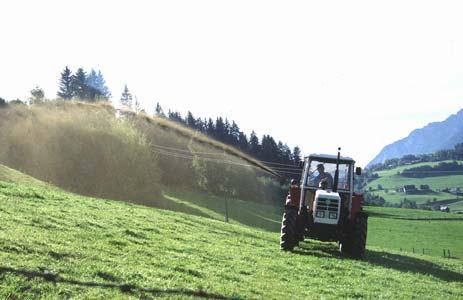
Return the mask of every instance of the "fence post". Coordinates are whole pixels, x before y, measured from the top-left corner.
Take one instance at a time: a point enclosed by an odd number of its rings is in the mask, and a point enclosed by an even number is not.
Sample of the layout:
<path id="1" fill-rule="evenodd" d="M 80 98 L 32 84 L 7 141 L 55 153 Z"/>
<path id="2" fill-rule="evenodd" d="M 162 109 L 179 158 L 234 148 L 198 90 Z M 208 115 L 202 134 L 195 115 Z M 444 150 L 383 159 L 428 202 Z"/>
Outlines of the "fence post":
<path id="1" fill-rule="evenodd" d="M 413 246 L 412 251 L 414 254 L 415 252 L 415 250 Z"/>
<path id="2" fill-rule="evenodd" d="M 225 222 L 228 222 L 229 221 L 228 210 L 228 198 L 229 197 L 225 196 Z"/>
<path id="3" fill-rule="evenodd" d="M 449 248 L 447 251 L 448 251 L 448 256 L 450 259 L 451 256 Z"/>
<path id="4" fill-rule="evenodd" d="M 443 251 L 443 256 L 446 257 L 446 252 L 444 248 Z"/>

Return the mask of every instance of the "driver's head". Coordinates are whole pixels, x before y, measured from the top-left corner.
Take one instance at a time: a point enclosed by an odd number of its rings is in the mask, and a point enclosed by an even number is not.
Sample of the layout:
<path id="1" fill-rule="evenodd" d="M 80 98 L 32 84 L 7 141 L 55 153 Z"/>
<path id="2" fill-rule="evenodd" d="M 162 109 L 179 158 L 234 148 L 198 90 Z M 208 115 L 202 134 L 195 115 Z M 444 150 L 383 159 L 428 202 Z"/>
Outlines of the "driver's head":
<path id="1" fill-rule="evenodd" d="M 317 171 L 320 173 L 324 173 L 324 165 L 322 164 L 318 164 L 317 167 Z"/>

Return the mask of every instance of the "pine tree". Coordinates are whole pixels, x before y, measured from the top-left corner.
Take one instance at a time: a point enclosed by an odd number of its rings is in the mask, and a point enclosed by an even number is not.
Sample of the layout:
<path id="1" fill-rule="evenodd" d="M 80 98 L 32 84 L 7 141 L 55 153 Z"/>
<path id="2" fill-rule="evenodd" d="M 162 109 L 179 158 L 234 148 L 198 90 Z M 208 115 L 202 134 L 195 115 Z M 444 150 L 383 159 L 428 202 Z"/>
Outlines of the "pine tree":
<path id="1" fill-rule="evenodd" d="M 249 152 L 250 148 L 246 134 L 240 131 L 239 133 L 238 140 L 238 146 L 241 150 L 245 152 Z"/>
<path id="2" fill-rule="evenodd" d="M 94 101 L 101 96 L 100 92 L 97 85 L 97 75 L 96 70 L 92 69 L 86 78 L 85 82 L 87 93 L 86 97 L 87 95 L 88 100 L 93 101 Z"/>
<path id="3" fill-rule="evenodd" d="M 98 74 L 93 68 L 86 78 L 85 82 L 87 87 L 87 97 L 91 100 L 93 101 L 98 100 L 108 100 L 111 95 L 108 88 L 105 83 L 105 81 L 101 72 L 102 71 L 98 71 Z"/>
<path id="4" fill-rule="evenodd" d="M 88 99 L 88 90 L 86 82 L 86 74 L 83 68 L 78 68 L 77 72 L 72 76 L 71 84 L 73 97 L 76 97 L 77 99 L 84 100 L 84 101 Z"/>
<path id="5" fill-rule="evenodd" d="M 252 155 L 260 159 L 260 154 L 261 148 L 259 143 L 259 139 L 254 131 L 253 130 L 250 136 L 249 145 L 249 150 L 251 154 Z"/>
<path id="6" fill-rule="evenodd" d="M 155 114 L 156 116 L 165 118 L 165 115 L 163 110 L 160 104 L 158 103 L 160 102 L 157 102 L 155 110 Z"/>
<path id="7" fill-rule="evenodd" d="M 223 120 L 220 116 L 216 120 L 214 134 L 213 136 L 219 140 L 222 141 L 224 141 L 226 137 L 225 130 L 225 128 Z"/>
<path id="8" fill-rule="evenodd" d="M 301 152 L 299 147 L 297 146 L 295 146 L 293 150 L 292 159 L 293 161 L 296 166 L 299 166 L 301 159 Z"/>
<path id="9" fill-rule="evenodd" d="M 101 96 L 101 99 L 105 100 L 109 100 L 110 97 L 111 99 L 111 93 L 109 89 L 106 85 L 106 82 L 101 71 L 99 69 L 96 80 L 96 84 Z"/>
<path id="10" fill-rule="evenodd" d="M 239 138 L 240 134 L 240 131 L 238 125 L 234 122 L 236 121 L 232 121 L 232 123 L 229 129 L 229 135 L 230 143 L 233 145 L 238 145 Z"/>
<path id="11" fill-rule="evenodd" d="M 189 111 L 188 110 L 186 118 L 186 122 L 187 126 L 188 126 L 193 129 L 197 129 L 196 119 L 194 118 L 193 114 Z"/>
<path id="12" fill-rule="evenodd" d="M 61 72 L 61 77 L 59 83 L 59 89 L 57 93 L 57 96 L 65 100 L 69 100 L 71 99 L 73 95 L 72 82 L 72 73 L 70 69 L 66 66 L 62 73 Z"/>
<path id="13" fill-rule="evenodd" d="M 127 86 L 127 84 L 126 83 L 123 91 L 121 95 L 120 101 L 121 105 L 125 106 L 129 108 L 132 108 L 132 95 L 129 90 Z"/>
<path id="14" fill-rule="evenodd" d="M 205 126 L 206 126 L 206 134 L 212 137 L 213 137 L 215 132 L 215 128 L 213 120 L 210 118 L 209 118 Z"/>
<path id="15" fill-rule="evenodd" d="M 197 118 L 196 121 L 196 130 L 201 131 L 199 132 L 205 133 L 206 127 L 206 119 Z"/>

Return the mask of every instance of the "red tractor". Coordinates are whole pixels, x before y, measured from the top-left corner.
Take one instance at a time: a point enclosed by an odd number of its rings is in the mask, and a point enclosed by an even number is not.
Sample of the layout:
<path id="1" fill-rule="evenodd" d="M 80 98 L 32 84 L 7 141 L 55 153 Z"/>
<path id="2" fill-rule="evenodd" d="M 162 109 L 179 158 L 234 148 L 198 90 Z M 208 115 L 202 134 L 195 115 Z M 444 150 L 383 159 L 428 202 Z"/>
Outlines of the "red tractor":
<path id="1" fill-rule="evenodd" d="M 351 158 L 340 156 L 340 147 L 337 156 L 314 154 L 305 157 L 300 187 L 293 179 L 286 199 L 285 210 L 282 221 L 280 245 L 282 250 L 291 250 L 306 237 L 323 241 L 338 241 L 343 257 L 364 258 L 367 233 L 367 222 L 368 216 L 362 209 L 363 195 L 354 192 L 354 175 L 361 175 L 361 168 L 357 167 L 354 171 L 355 161 Z"/>

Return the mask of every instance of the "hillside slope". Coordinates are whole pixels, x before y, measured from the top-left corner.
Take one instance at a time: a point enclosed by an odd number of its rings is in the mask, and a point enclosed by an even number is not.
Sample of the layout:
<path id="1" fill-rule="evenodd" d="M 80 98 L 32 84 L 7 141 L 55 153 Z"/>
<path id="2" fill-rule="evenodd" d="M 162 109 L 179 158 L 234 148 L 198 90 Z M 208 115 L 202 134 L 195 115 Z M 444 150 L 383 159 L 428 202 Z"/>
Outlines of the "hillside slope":
<path id="1" fill-rule="evenodd" d="M 0 216 L 2 223 L 0 234 L 0 298 L 97 298 L 101 299 L 138 298 L 213 298 L 217 299 L 286 298 L 306 299 L 311 298 L 389 298 L 458 299 L 463 291 L 463 261 L 420 256 L 405 255 L 369 246 L 365 262 L 341 259 L 334 244 L 313 242 L 305 243 L 293 253 L 281 252 L 278 248 L 278 234 L 249 227 L 176 212 L 171 212 L 120 202 L 83 197 L 38 185 L 0 182 Z"/>
<path id="2" fill-rule="evenodd" d="M 426 165 L 435 166 L 441 162 L 426 162 L 409 165 L 400 166 L 392 169 L 377 172 L 379 178 L 373 180 L 366 185 L 365 190 L 371 190 L 373 193 L 382 197 L 388 202 L 393 203 L 398 203 L 405 198 L 419 203 L 456 199 L 456 196 L 446 192 L 442 192 L 443 189 L 448 188 L 463 188 L 463 175 L 436 176 L 434 177 L 416 178 L 404 177 L 397 174 L 407 169 Z M 432 191 L 422 192 L 415 195 L 405 194 L 402 192 L 397 192 L 396 188 L 405 186 L 403 185 L 414 185 L 418 188 L 422 185 L 428 185 Z M 382 190 L 378 190 L 378 186 L 382 186 Z"/>
<path id="3" fill-rule="evenodd" d="M 421 154 L 432 153 L 444 149 L 451 149 L 456 144 L 463 142 L 463 109 L 452 115 L 442 122 L 433 122 L 420 129 L 413 130 L 407 137 L 397 141 L 384 147 L 380 152 L 366 167 L 379 163 L 383 163 L 386 159 L 399 158 L 408 154 Z"/>

